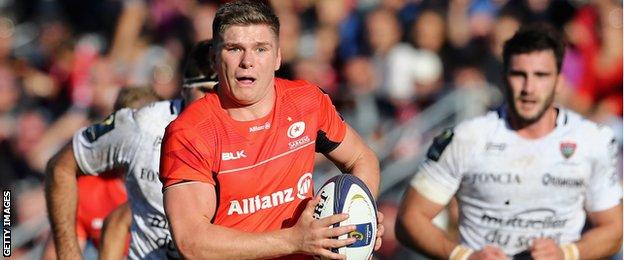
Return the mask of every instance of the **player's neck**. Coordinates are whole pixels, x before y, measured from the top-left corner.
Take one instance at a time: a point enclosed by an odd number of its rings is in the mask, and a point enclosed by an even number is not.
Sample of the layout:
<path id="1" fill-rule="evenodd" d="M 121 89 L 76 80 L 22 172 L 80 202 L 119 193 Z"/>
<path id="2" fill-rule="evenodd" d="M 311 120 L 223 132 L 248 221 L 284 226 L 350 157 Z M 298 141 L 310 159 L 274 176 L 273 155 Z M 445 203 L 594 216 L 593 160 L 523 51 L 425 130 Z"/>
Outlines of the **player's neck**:
<path id="1" fill-rule="evenodd" d="M 550 107 L 544 114 L 543 116 L 536 121 L 532 122 L 528 122 L 524 121 L 517 116 L 513 112 L 509 111 L 509 122 L 512 129 L 516 131 L 518 135 L 524 138 L 529 139 L 537 139 L 545 136 L 555 130 L 558 111 L 555 107 Z"/>
<path id="2" fill-rule="evenodd" d="M 276 100 L 276 91 L 274 87 L 269 89 L 269 90 L 264 98 L 257 102 L 249 105 L 244 105 L 236 104 L 231 101 L 227 101 L 222 99 L 222 106 L 225 111 L 233 120 L 238 121 L 250 121 L 262 118 L 268 115 L 273 110 Z"/>

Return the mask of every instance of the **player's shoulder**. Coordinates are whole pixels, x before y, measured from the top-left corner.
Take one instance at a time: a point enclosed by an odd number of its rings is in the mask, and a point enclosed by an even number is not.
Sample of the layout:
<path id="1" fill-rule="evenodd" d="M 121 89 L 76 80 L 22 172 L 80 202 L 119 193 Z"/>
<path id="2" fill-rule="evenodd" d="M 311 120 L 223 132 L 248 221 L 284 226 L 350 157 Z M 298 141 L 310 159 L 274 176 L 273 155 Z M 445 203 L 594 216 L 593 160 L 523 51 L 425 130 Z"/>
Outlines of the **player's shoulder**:
<path id="1" fill-rule="evenodd" d="M 323 95 L 324 93 L 322 89 L 318 86 L 308 81 L 304 80 L 290 80 L 278 78 L 275 78 L 276 86 L 282 89 L 283 93 L 291 98 L 295 98 L 303 96 L 312 95 Z"/>
<path id="2" fill-rule="evenodd" d="M 500 126 L 501 122 L 505 123 L 504 122 L 503 114 L 499 111 L 491 111 L 487 113 L 487 114 L 469 119 L 461 122 L 454 127 L 454 132 L 457 137 L 461 139 L 473 140 L 477 140 L 485 138 L 489 136 L 493 132 Z"/>
<path id="3" fill-rule="evenodd" d="M 219 99 L 218 98 L 215 93 L 210 92 L 206 94 L 206 96 L 191 103 L 186 105 L 183 110 L 167 127 L 168 131 L 195 128 L 196 126 L 204 124 L 206 122 L 214 121 L 216 116 L 216 109 L 220 109 L 220 107 L 215 99 Z"/>
<path id="4" fill-rule="evenodd" d="M 318 88 L 316 85 L 306 80 L 291 80 L 275 77 L 275 81 L 277 85 L 289 90 L 303 90 L 311 88 Z"/>
<path id="5" fill-rule="evenodd" d="M 177 116 L 181 109 L 182 101 L 178 99 L 171 100 L 166 100 L 154 102 L 142 107 L 134 112 L 135 119 L 142 121 L 146 120 L 163 119 L 167 119 L 173 116 Z"/>
<path id="6" fill-rule="evenodd" d="M 496 129 L 496 125 L 500 123 L 497 112 L 491 112 L 486 115 L 466 120 L 461 122 L 455 126 L 444 130 L 437 135 L 433 140 L 432 143 L 427 152 L 427 157 L 432 160 L 437 161 L 440 157 L 448 145 L 452 145 L 456 147 L 463 147 L 462 150 L 466 151 L 479 146 L 480 143 L 484 143 L 491 134 Z"/>
<path id="7" fill-rule="evenodd" d="M 324 100 L 327 100 L 327 94 L 318 86 L 310 82 L 303 80 L 289 81 L 291 80 L 280 79 L 276 78 L 276 86 L 281 89 L 277 92 L 282 92 L 278 96 L 283 104 L 287 104 L 287 106 L 281 106 L 286 107 L 293 108 L 303 114 L 309 114 L 319 110 Z"/>
<path id="8" fill-rule="evenodd" d="M 134 111 L 133 115 L 134 119 L 140 128 L 145 129 L 149 129 L 153 128 L 158 129 L 163 129 L 178 115 L 181 108 L 182 101 L 178 99 L 174 99 L 172 100 L 165 100 L 151 103 L 139 109 Z"/>
<path id="9" fill-rule="evenodd" d="M 574 136 L 578 136 L 581 139 L 587 141 L 591 143 L 596 142 L 610 142 L 614 137 L 614 133 L 612 129 L 606 125 L 595 122 L 589 119 L 584 117 L 577 113 L 567 109 L 563 108 L 559 108 L 560 118 L 559 123 L 561 123 L 563 127 L 567 129 L 571 132 L 575 133 Z"/>

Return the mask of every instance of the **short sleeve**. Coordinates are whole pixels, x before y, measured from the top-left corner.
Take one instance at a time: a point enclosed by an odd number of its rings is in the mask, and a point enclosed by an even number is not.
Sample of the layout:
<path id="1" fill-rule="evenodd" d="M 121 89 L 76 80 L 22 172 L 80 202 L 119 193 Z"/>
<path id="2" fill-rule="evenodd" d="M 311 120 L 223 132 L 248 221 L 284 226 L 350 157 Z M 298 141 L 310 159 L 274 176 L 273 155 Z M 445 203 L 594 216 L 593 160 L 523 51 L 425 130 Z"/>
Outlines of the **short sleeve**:
<path id="1" fill-rule="evenodd" d="M 435 137 L 427 152 L 427 157 L 420 167 L 418 171 L 411 181 L 411 186 L 419 192 L 423 196 L 435 203 L 442 205 L 446 205 L 457 191 L 461 182 L 463 169 L 463 158 L 470 155 L 465 150 L 465 145 L 456 137 L 453 129 L 447 129 L 439 135 Z"/>
<path id="2" fill-rule="evenodd" d="M 208 183 L 214 185 L 216 184 L 211 168 L 212 157 L 208 156 L 209 152 L 208 148 L 194 131 L 189 129 L 172 129 L 170 125 L 165 132 L 161 151 L 160 174 L 160 179 L 163 184 L 163 190 L 173 185 L 190 181 L 196 181 Z"/>
<path id="3" fill-rule="evenodd" d="M 602 127 L 599 136 L 600 138 L 598 142 L 594 143 L 595 147 L 594 159 L 588 187 L 586 194 L 585 208 L 590 212 L 602 211 L 613 207 L 620 203 L 622 196 L 622 188 L 619 176 L 616 170 L 617 159 L 619 148 L 619 144 L 614 137 L 612 131 L 606 127 Z"/>
<path id="4" fill-rule="evenodd" d="M 325 93 L 318 89 L 320 97 L 319 126 L 317 133 L 316 151 L 322 153 L 328 153 L 334 150 L 344 139 L 346 132 L 346 124 L 341 116 L 340 116 L 335 107 L 332 103 L 330 97 Z"/>
<path id="5" fill-rule="evenodd" d="M 140 142 L 140 136 L 136 136 L 137 127 L 134 122 L 131 109 L 121 109 L 112 114 L 103 121 L 81 129 L 73 135 L 72 145 L 74 156 L 81 171 L 87 174 L 95 175 L 111 169 L 120 167 L 131 160 L 137 148 L 137 143 Z"/>

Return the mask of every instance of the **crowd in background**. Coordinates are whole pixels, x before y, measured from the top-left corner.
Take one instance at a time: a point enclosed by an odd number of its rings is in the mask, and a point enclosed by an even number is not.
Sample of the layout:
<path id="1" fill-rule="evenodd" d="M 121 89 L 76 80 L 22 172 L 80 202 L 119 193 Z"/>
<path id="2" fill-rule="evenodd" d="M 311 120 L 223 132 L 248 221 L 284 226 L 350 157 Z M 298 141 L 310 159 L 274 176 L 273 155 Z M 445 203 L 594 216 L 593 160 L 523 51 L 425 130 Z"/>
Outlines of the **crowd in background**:
<path id="1" fill-rule="evenodd" d="M 533 22 L 546 22 L 559 29 L 568 44 L 562 71 L 565 81 L 557 102 L 596 121 L 612 126 L 622 140 L 622 0 L 447 0 L 270 0 L 281 21 L 280 40 L 282 65 L 276 76 L 291 79 L 304 79 L 317 84 L 329 94 L 345 119 L 368 141 L 381 140 L 385 132 L 406 122 L 453 90 L 465 88 L 495 88 L 503 92 L 502 45 L 521 25 Z M 119 89 L 149 85 L 164 99 L 176 97 L 180 86 L 180 70 L 193 43 L 212 36 L 212 19 L 220 1 L 174 0 L 0 0 L 0 179 L 3 189 L 11 188 L 14 199 L 13 226 L 46 220 L 42 183 L 47 160 L 67 142 L 76 130 L 111 113 Z M 13 253 L 19 255 L 43 240 L 47 234 L 43 233 Z"/>

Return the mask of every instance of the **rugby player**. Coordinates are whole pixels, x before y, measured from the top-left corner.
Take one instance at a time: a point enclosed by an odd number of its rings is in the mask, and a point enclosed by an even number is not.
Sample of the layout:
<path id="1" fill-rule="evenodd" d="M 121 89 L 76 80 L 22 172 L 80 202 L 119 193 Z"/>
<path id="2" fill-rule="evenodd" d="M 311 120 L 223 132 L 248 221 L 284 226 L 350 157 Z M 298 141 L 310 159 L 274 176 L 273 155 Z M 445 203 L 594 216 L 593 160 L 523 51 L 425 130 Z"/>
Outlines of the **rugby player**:
<path id="1" fill-rule="evenodd" d="M 462 123 L 436 137 L 428 151 L 427 158 L 413 179 L 403 200 L 397 222 L 397 235 L 405 245 L 422 251 L 435 258 L 448 259 L 506 259 L 510 258 L 555 259 L 593 259 L 604 258 L 617 252 L 622 242 L 622 220 L 621 187 L 615 166 L 618 145 L 611 130 L 605 126 L 596 124 L 567 109 L 554 105 L 555 94 L 562 84 L 561 66 L 565 48 L 560 37 L 546 25 L 540 24 L 521 28 L 503 47 L 504 73 L 506 81 L 506 104 L 497 111 Z M 431 220 L 454 196 L 458 198 L 460 244 L 453 242 L 431 224 Z M 585 233 L 581 233 L 587 217 L 592 227 Z"/>
<path id="2" fill-rule="evenodd" d="M 100 251 L 101 240 L 100 240 L 103 222 L 107 215 L 117 207 L 127 201 L 126 191 L 123 182 L 120 176 L 122 174 L 120 169 L 114 169 L 96 176 L 83 175 L 78 178 L 78 202 L 76 220 L 76 229 L 78 242 L 82 252 L 86 245 L 87 241 L 91 241 L 96 248 Z M 114 109 L 117 110 L 125 107 L 134 109 L 138 109 L 150 103 L 161 100 L 150 87 L 133 87 L 131 88 L 125 88 L 120 91 L 114 105 Z M 43 259 L 49 260 L 56 259 L 56 255 L 52 237 L 49 237 L 45 245 Z M 121 241 L 121 249 L 122 253 L 126 246 L 125 236 Z"/>
<path id="3" fill-rule="evenodd" d="M 83 173 L 95 175 L 108 170 L 123 167 L 126 171 L 125 181 L 132 213 L 131 242 L 128 258 L 133 259 L 159 259 L 179 257 L 175 246 L 172 242 L 162 203 L 162 185 L 158 178 L 158 174 L 161 143 L 165 127 L 178 116 L 185 104 L 185 100 L 177 99 L 153 103 L 138 110 L 122 109 L 115 112 L 102 122 L 82 129 L 75 134 L 72 142 L 48 162 L 48 177 L 46 181 L 46 194 L 49 216 L 56 245 L 56 253 L 59 259 L 79 259 L 81 255 L 76 237 L 75 218 L 77 196 L 76 189 L 76 178 Z M 208 76 L 214 74 L 209 71 L 202 71 L 203 77 L 190 79 L 186 77 L 182 92 L 189 102 L 202 96 L 205 90 L 217 82 Z M 199 43 L 193 51 L 189 60 L 200 59 L 207 60 L 210 43 L 206 41 Z M 197 62 L 189 62 L 190 66 L 195 66 Z M 185 72 L 192 69 L 185 67 Z"/>
<path id="4" fill-rule="evenodd" d="M 214 40 L 214 54 L 211 60 L 219 79 L 219 84 L 203 98 L 192 104 L 173 122 L 168 126 L 164 137 L 161 161 L 161 179 L 163 183 L 165 209 L 170 222 L 174 240 L 184 257 L 203 259 L 311 258 L 313 254 L 331 258 L 345 258 L 330 250 L 354 243 L 355 238 L 335 239 L 340 235 L 354 231 L 354 225 L 330 228 L 332 224 L 345 220 L 348 216 L 341 214 L 318 220 L 311 217 L 319 199 L 311 199 L 313 195 L 312 176 L 315 152 L 321 153 L 333 161 L 343 172 L 353 174 L 363 180 L 376 197 L 380 176 L 378 160 L 373 152 L 352 129 L 341 119 L 328 96 L 316 86 L 304 81 L 291 81 L 275 78 L 274 73 L 280 66 L 279 21 L 271 9 L 260 1 L 233 1 L 219 7 L 213 24 Z M 381 226 L 377 235 L 384 233 Z M 377 239 L 377 248 L 382 239 Z"/>

